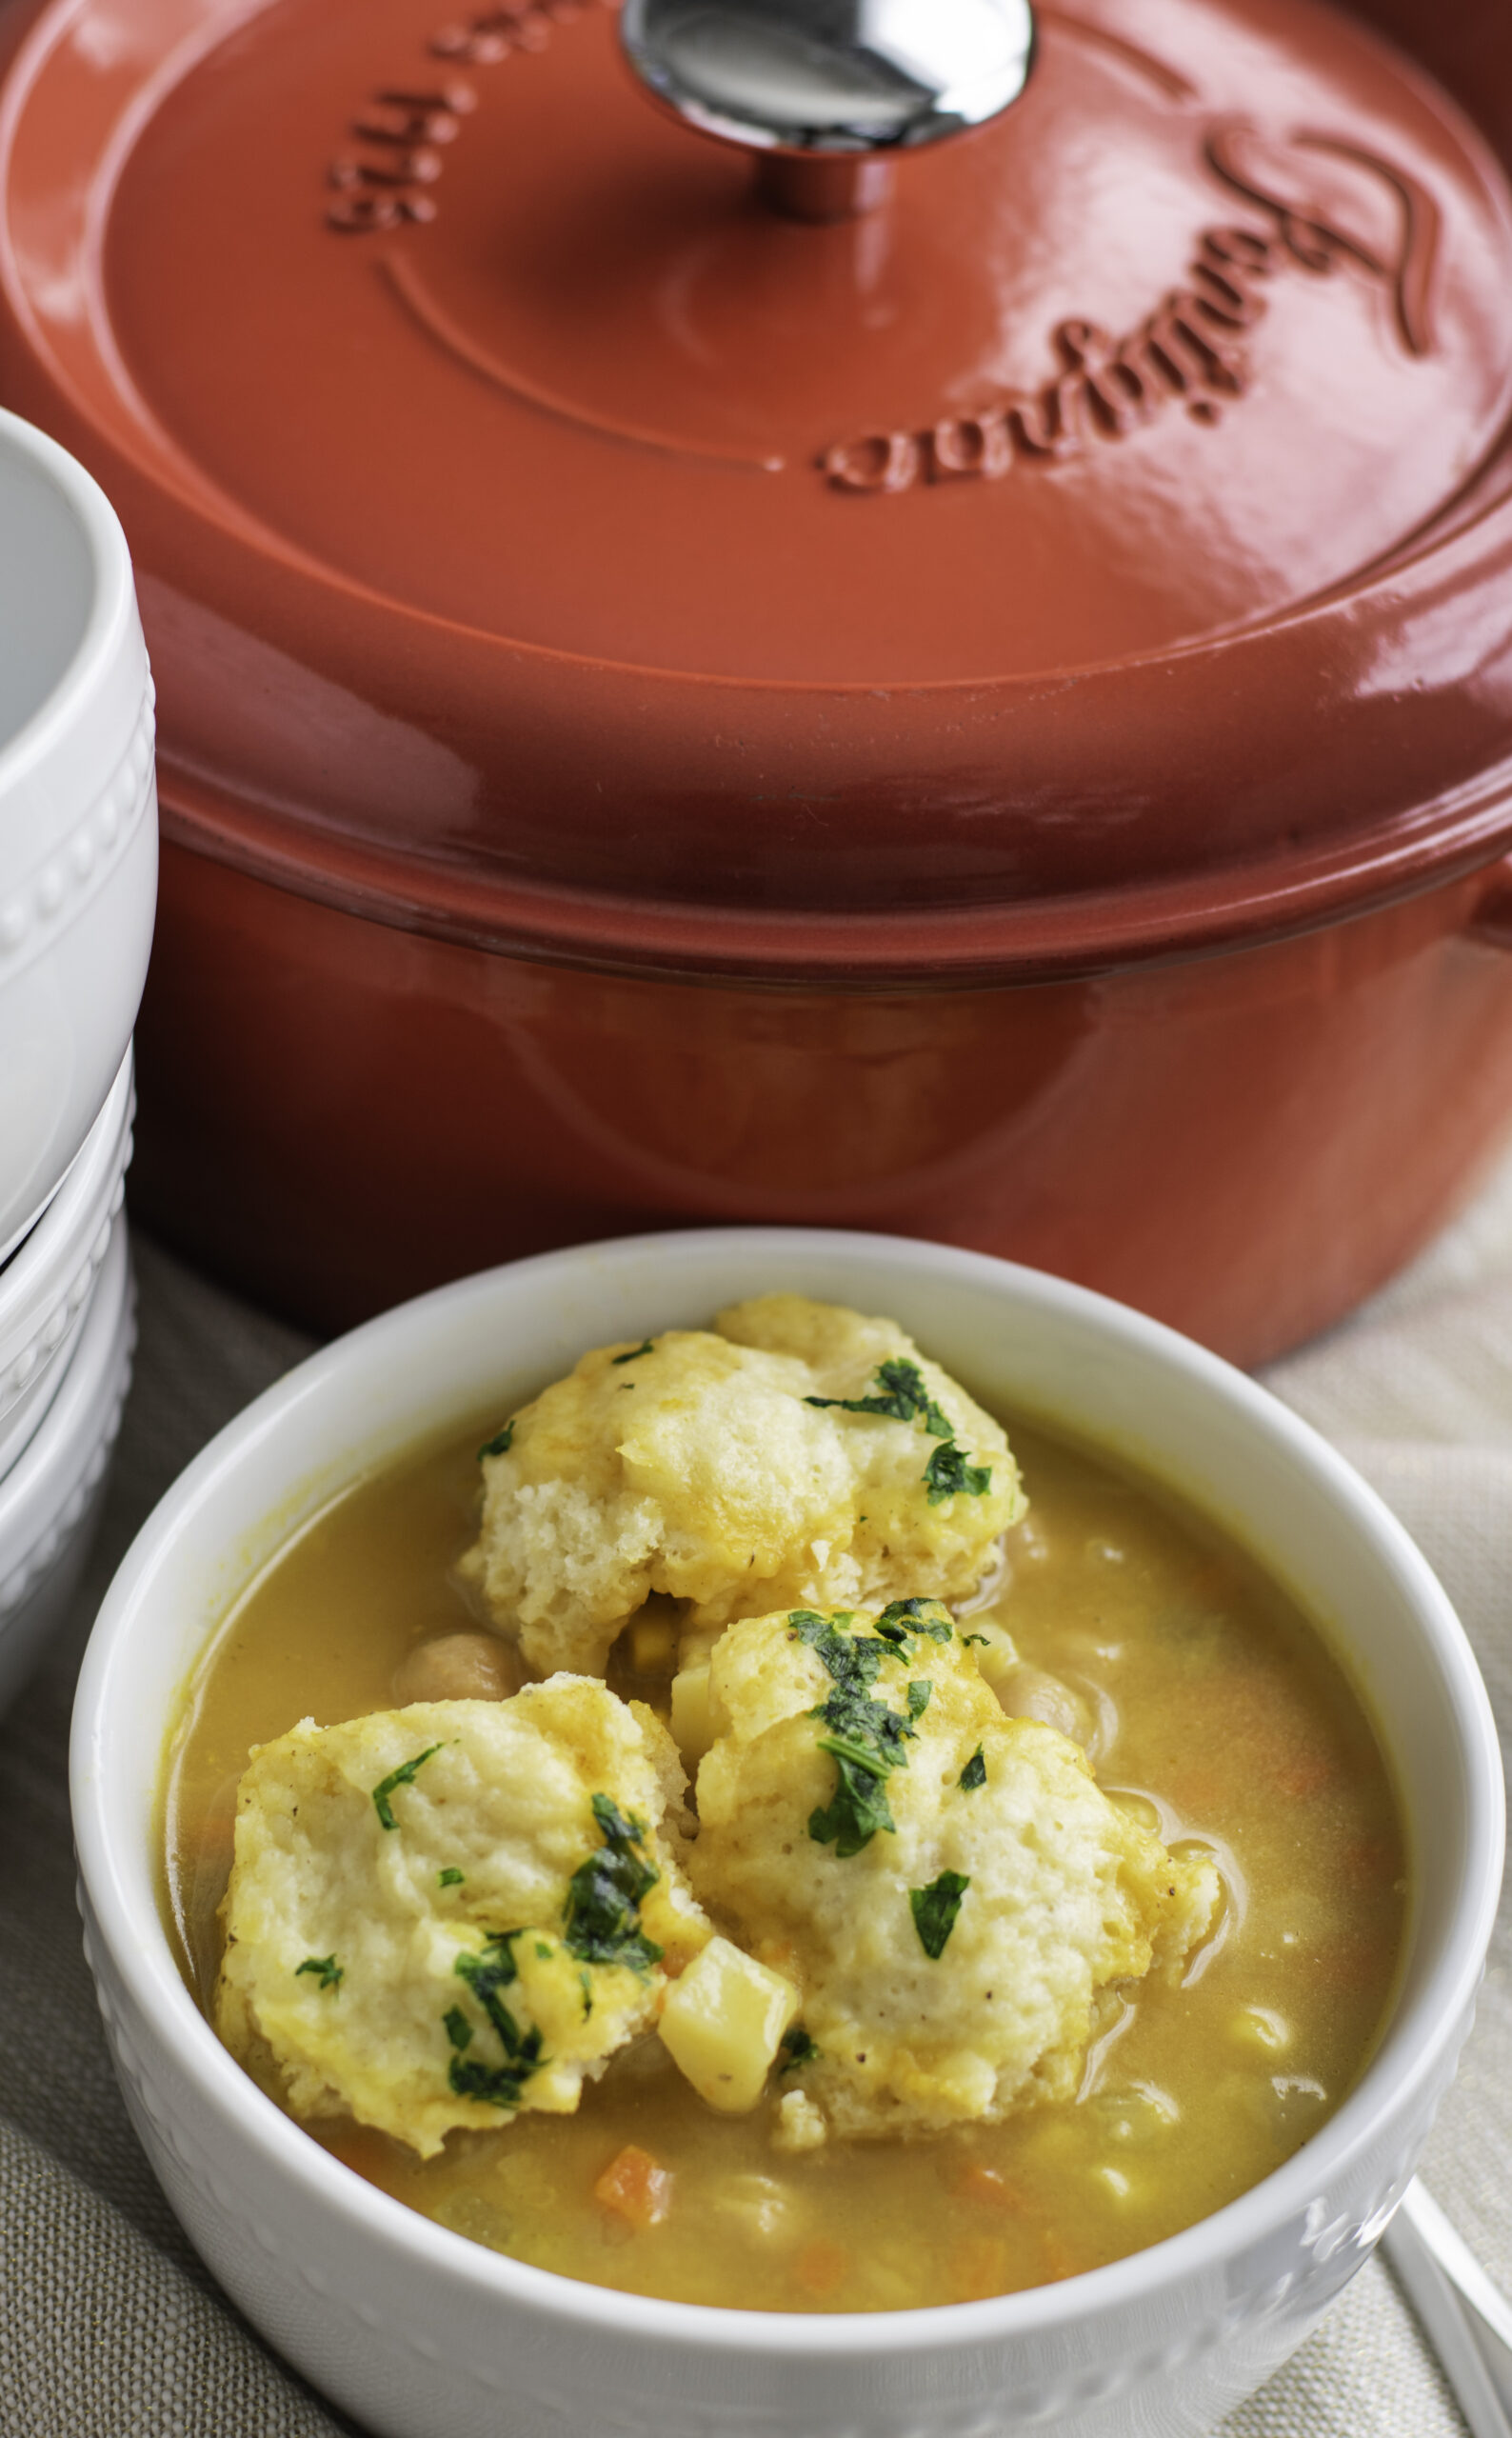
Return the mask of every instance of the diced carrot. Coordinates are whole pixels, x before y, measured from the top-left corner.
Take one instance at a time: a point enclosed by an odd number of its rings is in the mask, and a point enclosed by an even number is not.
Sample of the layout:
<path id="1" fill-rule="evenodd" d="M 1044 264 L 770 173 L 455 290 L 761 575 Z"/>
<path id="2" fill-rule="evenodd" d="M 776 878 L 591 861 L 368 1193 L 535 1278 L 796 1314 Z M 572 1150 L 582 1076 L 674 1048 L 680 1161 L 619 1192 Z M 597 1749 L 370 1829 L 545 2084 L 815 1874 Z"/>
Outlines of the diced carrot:
<path id="1" fill-rule="evenodd" d="M 795 2281 L 805 2291 L 819 2300 L 836 2291 L 849 2275 L 852 2256 L 846 2248 L 826 2238 L 817 2238 L 806 2244 L 797 2257 L 794 2268 Z"/>
<path id="2" fill-rule="evenodd" d="M 1194 1600 L 1218 1603 L 1233 1596 L 1236 1589 L 1236 1580 L 1232 1567 L 1218 1559 L 1209 1559 L 1194 1569 L 1187 1581 L 1187 1590 Z"/>
<path id="3" fill-rule="evenodd" d="M 651 2154 L 636 2145 L 627 2145 L 611 2161 L 593 2186 L 594 2197 L 601 2206 L 626 2221 L 632 2228 L 645 2229 L 662 2223 L 670 2211 L 673 2179 L 670 2171 L 662 2167 Z"/>
<path id="4" fill-rule="evenodd" d="M 1393 1842 L 1383 1836 L 1365 1836 L 1354 1840 L 1345 1849 L 1343 1859 L 1351 1875 L 1365 1882 L 1400 1875 L 1403 1867 L 1400 1849 Z"/>
<path id="5" fill-rule="evenodd" d="M 1278 1790 L 1291 1800 L 1306 1800 L 1323 1790 L 1331 1782 L 1335 1774 L 1332 1763 L 1327 1754 L 1303 1752 L 1292 1755 L 1276 1770 L 1274 1782 Z"/>
<path id="6" fill-rule="evenodd" d="M 976 2235 L 960 2239 L 950 2248 L 949 2273 L 953 2299 L 964 2301 L 984 2299 L 1003 2293 L 1008 2283 L 1007 2248 L 1000 2238 Z"/>
<path id="7" fill-rule="evenodd" d="M 1084 2264 L 1079 2261 L 1064 2238 L 1054 2228 L 1044 2230 L 1042 2240 L 1046 2282 L 1059 2281 L 1078 2273 Z"/>
<path id="8" fill-rule="evenodd" d="M 202 1825 L 196 1846 L 196 1860 L 200 1870 L 215 1868 L 229 1870 L 234 1848 L 235 1822 L 234 1812 L 211 1812 Z"/>
<path id="9" fill-rule="evenodd" d="M 960 2161 L 950 2179 L 948 2189 L 960 2199 L 1002 2210 L 1019 2211 L 1022 2207 L 1021 2197 L 1014 2186 L 999 2171 L 971 2159 Z"/>
<path id="10" fill-rule="evenodd" d="M 1308 1977 L 1313 1986 L 1343 1994 L 1353 1992 L 1382 1978 L 1382 1959 L 1380 1947 L 1366 1937 L 1343 1937 L 1323 1943 L 1308 1962 Z"/>
<path id="11" fill-rule="evenodd" d="M 1161 1780 L 1161 1788 L 1188 1822 L 1205 1820 L 1225 1808 L 1225 1797 L 1232 1794 L 1217 1769 L 1193 1766 L 1180 1772 L 1172 1771 Z"/>

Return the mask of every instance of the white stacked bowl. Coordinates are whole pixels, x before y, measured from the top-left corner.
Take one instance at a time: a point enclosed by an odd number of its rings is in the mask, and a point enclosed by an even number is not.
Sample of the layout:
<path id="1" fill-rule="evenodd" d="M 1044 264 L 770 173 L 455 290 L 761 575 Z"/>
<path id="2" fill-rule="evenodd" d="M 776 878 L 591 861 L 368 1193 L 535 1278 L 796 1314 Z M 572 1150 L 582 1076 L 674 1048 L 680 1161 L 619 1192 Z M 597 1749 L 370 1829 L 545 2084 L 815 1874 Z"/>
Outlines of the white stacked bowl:
<path id="1" fill-rule="evenodd" d="M 134 1339 L 132 1300 L 123 1200 L 134 1106 L 129 1052 L 87 1139 L 42 1216 L 0 1272 L 0 1711 L 7 1706 L 46 1649 L 82 1569 L 127 1391 Z"/>
<path id="2" fill-rule="evenodd" d="M 157 852 L 152 691 L 125 538 L 106 496 L 66 451 L 15 417 L 0 411 L 0 1262 L 34 1226 L 94 1127 L 127 1051 L 147 968 L 155 902 Z"/>
<path id="3" fill-rule="evenodd" d="M 107 1231 L 106 1251 L 54 1393 L 35 1431 L 0 1483 L 0 1713 L 8 1707 L 48 1649 L 67 1612 L 89 1551 L 129 1384 L 135 1339 L 133 1299 L 125 1219 L 120 1215 Z"/>
<path id="4" fill-rule="evenodd" d="M 129 1269 L 121 1207 L 133 1108 L 129 1044 L 151 941 L 157 862 L 152 690 L 125 538 L 107 499 L 84 470 L 45 435 L 0 410 L 0 1709 L 10 1700 L 46 1646 L 83 1562 L 129 1376 L 131 1338 Z"/>
<path id="5" fill-rule="evenodd" d="M 126 1170 L 130 1157 L 133 1109 L 131 1061 L 128 1052 L 86 1141 L 40 1219 L 0 1271 L 0 1489 L 50 1412 L 74 1355 L 122 1209 Z M 10 1571 L 0 1555 L 0 1587 Z"/>

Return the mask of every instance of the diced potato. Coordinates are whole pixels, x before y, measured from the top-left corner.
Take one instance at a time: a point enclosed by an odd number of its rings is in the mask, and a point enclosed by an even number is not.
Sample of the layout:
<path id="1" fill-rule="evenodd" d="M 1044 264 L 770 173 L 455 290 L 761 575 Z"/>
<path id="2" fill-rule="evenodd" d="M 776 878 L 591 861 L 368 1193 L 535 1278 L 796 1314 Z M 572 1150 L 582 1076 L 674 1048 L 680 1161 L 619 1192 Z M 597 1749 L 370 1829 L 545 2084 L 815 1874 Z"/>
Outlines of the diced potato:
<path id="1" fill-rule="evenodd" d="M 709 2106 L 724 2113 L 746 2112 L 757 2104 L 784 2035 L 799 2010 L 799 1993 L 787 1980 L 717 1935 L 678 1981 L 667 1997 L 659 2025 L 660 2036 L 686 2077 Z"/>
<path id="2" fill-rule="evenodd" d="M 969 1615 L 962 1621 L 960 1629 L 965 1642 L 969 1637 L 968 1647 L 975 1649 L 978 1670 L 984 1679 L 997 1692 L 1001 1682 L 1019 1663 L 1018 1650 L 1011 1635 L 996 1621 Z"/>
<path id="3" fill-rule="evenodd" d="M 776 2248 L 789 2248 L 803 2228 L 804 2211 L 787 2184 L 770 2175 L 748 2172 L 724 2178 L 713 2195 L 714 2207 L 725 2220 L 739 2228 L 746 2241 Z"/>
<path id="4" fill-rule="evenodd" d="M 1283 2052 L 1291 2045 L 1291 2028 L 1285 2018 L 1274 2009 L 1259 2005 L 1250 2005 L 1241 2008 L 1230 2020 L 1229 2034 L 1235 2045 L 1271 2054 Z"/>
<path id="5" fill-rule="evenodd" d="M 672 1680 L 670 1690 L 670 1730 L 686 1769 L 692 1772 L 713 1744 L 719 1731 L 711 1704 L 709 1665 L 706 1659 L 700 1665 L 682 1669 Z"/>
<path id="6" fill-rule="evenodd" d="M 676 1651 L 676 1632 L 672 1620 L 665 1615 L 637 1618 L 629 1629 L 629 1654 L 632 1668 L 641 1674 L 670 1673 Z"/>

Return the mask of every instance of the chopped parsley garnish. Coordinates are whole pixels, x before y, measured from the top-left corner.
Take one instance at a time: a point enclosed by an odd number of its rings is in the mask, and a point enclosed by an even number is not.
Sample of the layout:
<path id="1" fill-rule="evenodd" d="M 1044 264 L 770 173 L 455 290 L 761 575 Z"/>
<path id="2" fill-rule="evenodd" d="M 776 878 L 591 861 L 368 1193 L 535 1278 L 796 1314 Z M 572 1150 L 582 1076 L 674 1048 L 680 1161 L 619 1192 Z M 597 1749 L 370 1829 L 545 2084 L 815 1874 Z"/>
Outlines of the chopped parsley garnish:
<path id="1" fill-rule="evenodd" d="M 927 1708 L 933 1691 L 932 1682 L 928 1680 L 913 1680 L 908 1683 L 906 1698 L 909 1720 L 917 1720 Z"/>
<path id="2" fill-rule="evenodd" d="M 964 1894 L 970 1885 L 970 1877 L 946 1868 L 925 1888 L 909 1891 L 909 1903 L 921 1945 L 931 1960 L 939 1960 L 954 1928 Z"/>
<path id="3" fill-rule="evenodd" d="M 459 1954 L 453 1971 L 465 1981 L 483 2010 L 504 2051 L 504 2063 L 495 2066 L 464 2055 L 473 2037 L 473 2028 L 459 2008 L 449 2008 L 442 2019 L 453 2051 L 449 2064 L 448 2082 L 455 2094 L 508 2108 L 518 2108 L 524 2085 L 541 2065 L 542 2033 L 538 2026 L 523 2033 L 499 1993 L 519 1977 L 511 1944 L 521 1933 L 513 1931 L 490 1937 L 482 1952 Z"/>
<path id="4" fill-rule="evenodd" d="M 553 1949 L 545 1940 L 537 1939 L 534 1945 L 534 1952 L 538 1960 L 547 1962 L 551 1960 Z"/>
<path id="5" fill-rule="evenodd" d="M 816 1843 L 835 1844 L 837 1858 L 848 1858 L 864 1849 L 877 1831 L 896 1831 L 884 1782 L 893 1770 L 908 1766 L 905 1744 L 915 1737 L 913 1727 L 886 1704 L 872 1697 L 871 1689 L 885 1661 L 898 1661 L 905 1655 L 890 1638 L 840 1632 L 839 1626 L 849 1622 L 848 1611 L 830 1619 L 803 1610 L 790 1612 L 788 1623 L 796 1637 L 812 1649 L 834 1682 L 835 1690 L 811 1712 L 830 1731 L 818 1737 L 818 1747 L 837 1762 L 837 1786 L 830 1805 L 811 1811 L 807 1830 Z"/>
<path id="6" fill-rule="evenodd" d="M 322 1991 L 338 1989 L 344 1978 L 345 1968 L 339 1966 L 333 1953 L 321 1958 L 307 1957 L 296 1969 L 294 1977 L 310 1974 L 319 1975 L 319 1987 Z"/>
<path id="7" fill-rule="evenodd" d="M 886 1639 L 897 1642 L 904 1633 L 919 1634 L 943 1645 L 952 1639 L 953 1627 L 942 1602 L 914 1597 L 890 1602 L 878 1618 L 876 1630 Z"/>
<path id="8" fill-rule="evenodd" d="M 778 2072 L 783 2073 L 818 2058 L 822 2053 L 809 2032 L 802 2025 L 795 2025 L 784 2034 L 780 2045 L 784 2057 Z"/>
<path id="9" fill-rule="evenodd" d="M 961 1637 L 964 1647 L 973 1645 L 979 1645 L 983 1647 L 989 1647 L 989 1637 L 985 1634 L 974 1632 L 967 1632 Z"/>
<path id="10" fill-rule="evenodd" d="M 495 2067 L 454 2053 L 449 2064 L 448 2082 L 454 2094 L 513 2110 L 519 2107 L 525 2084 L 540 2064 L 538 2058 Z M 539 2043 L 539 2031 L 532 2031 L 529 2038 Z"/>
<path id="11" fill-rule="evenodd" d="M 948 1441 L 953 1428 L 936 1402 L 929 1398 L 919 1367 L 905 1358 L 889 1358 L 876 1368 L 877 1393 L 858 1399 L 805 1398 L 806 1405 L 821 1409 L 832 1408 L 850 1412 L 878 1415 L 905 1422 L 921 1419 L 931 1436 Z"/>
<path id="12" fill-rule="evenodd" d="M 583 1963 L 624 1964 L 644 1974 L 661 1958 L 663 1950 L 644 1934 L 640 1926 L 640 1904 L 661 1875 L 644 1853 L 645 1825 L 633 1817 L 623 1815 L 608 1795 L 595 1792 L 590 1802 L 605 1843 L 577 1868 L 569 1883 L 564 1923 L 567 1946 Z"/>
<path id="13" fill-rule="evenodd" d="M 438 1883 L 443 1888 L 458 1886 L 465 1884 L 465 1876 L 461 1869 L 454 1867 L 448 1867 L 441 1869 L 438 1874 Z"/>
<path id="14" fill-rule="evenodd" d="M 991 1468 L 973 1465 L 963 1450 L 952 1441 L 947 1441 L 932 1452 L 924 1475 L 929 1505 L 935 1505 L 957 1494 L 983 1495 L 991 1488 Z"/>
<path id="15" fill-rule="evenodd" d="M 594 2003 L 590 1971 L 587 1966 L 581 1966 L 578 1976 L 583 1998 L 583 2017 L 586 2021 L 591 2016 Z"/>
<path id="16" fill-rule="evenodd" d="M 965 1791 L 971 1791 L 980 1788 L 986 1782 L 986 1767 L 983 1748 L 980 1744 L 965 1766 L 958 1780 L 958 1787 Z"/>
<path id="17" fill-rule="evenodd" d="M 923 1476 L 930 1506 L 958 1493 L 981 1495 L 990 1488 L 991 1468 L 972 1465 L 953 1440 L 953 1427 L 936 1401 L 929 1398 L 920 1368 L 906 1358 L 886 1359 L 876 1369 L 877 1392 L 858 1399 L 805 1398 L 809 1407 L 886 1417 L 907 1423 L 922 1422 L 927 1434 L 943 1443 L 931 1455 Z"/>
<path id="18" fill-rule="evenodd" d="M 478 1449 L 478 1461 L 507 1453 L 511 1446 L 515 1425 L 514 1420 L 510 1418 L 494 1436 Z"/>
<path id="19" fill-rule="evenodd" d="M 641 1345 L 626 1352 L 611 1358 L 612 1365 L 617 1367 L 627 1364 L 650 1353 L 653 1349 L 653 1341 L 647 1337 Z"/>
<path id="20" fill-rule="evenodd" d="M 397 1768 L 382 1780 L 372 1790 L 372 1798 L 381 1825 L 386 1831 L 393 1831 L 398 1828 L 389 1798 L 400 1788 L 412 1783 L 420 1768 L 444 1746 L 438 1742 Z"/>

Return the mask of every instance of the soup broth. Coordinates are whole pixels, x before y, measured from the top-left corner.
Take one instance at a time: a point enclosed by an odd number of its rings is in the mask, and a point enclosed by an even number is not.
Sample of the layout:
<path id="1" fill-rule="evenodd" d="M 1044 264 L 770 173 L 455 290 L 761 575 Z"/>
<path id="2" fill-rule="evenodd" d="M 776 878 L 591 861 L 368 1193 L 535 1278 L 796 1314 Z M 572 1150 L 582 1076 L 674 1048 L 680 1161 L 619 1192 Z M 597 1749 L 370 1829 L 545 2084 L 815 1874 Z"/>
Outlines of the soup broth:
<path id="1" fill-rule="evenodd" d="M 884 2310 L 977 2299 L 1068 2276 L 1148 2246 L 1220 2208 L 1283 2162 L 1341 2102 L 1366 2061 L 1389 1996 L 1402 1938 L 1405 1888 L 1403 1845 L 1384 1765 L 1362 1709 L 1308 1625 L 1260 1569 L 1159 1490 L 1035 1429 L 1011 1430 L 1030 1497 L 1028 1518 L 1007 1536 L 1005 1569 L 965 1624 L 995 1618 L 1012 1633 L 1024 1665 L 1006 1690 L 1084 1741 L 1104 1789 L 1141 1806 L 1168 1846 L 1205 1845 L 1224 1877 L 1224 1914 L 1177 1988 L 1150 1980 L 1118 2007 L 1092 2047 L 1074 2103 L 1031 2107 L 1007 2121 L 903 2141 L 842 2141 L 794 2155 L 772 2145 L 776 2088 L 748 2116 L 717 2116 L 693 2093 L 654 2034 L 622 2051 L 571 2117 L 526 2114 L 491 2132 L 454 2132 L 431 2161 L 350 2119 L 317 2117 L 305 2129 L 350 2169 L 444 2226 L 522 2261 L 607 2287 L 694 2303 L 779 2310 Z M 208 2012 L 215 1987 L 237 1785 L 249 1749 L 310 1715 L 325 1724 L 395 1707 L 394 1672 L 420 1643 L 482 1622 L 454 1568 L 477 1526 L 476 1428 L 356 1484 L 302 1531 L 242 1597 L 194 1675 L 170 1751 L 165 1792 L 166 1901 L 187 1982 Z M 666 1713 L 671 1641 L 652 1614 L 620 1637 L 609 1685 Z"/>

